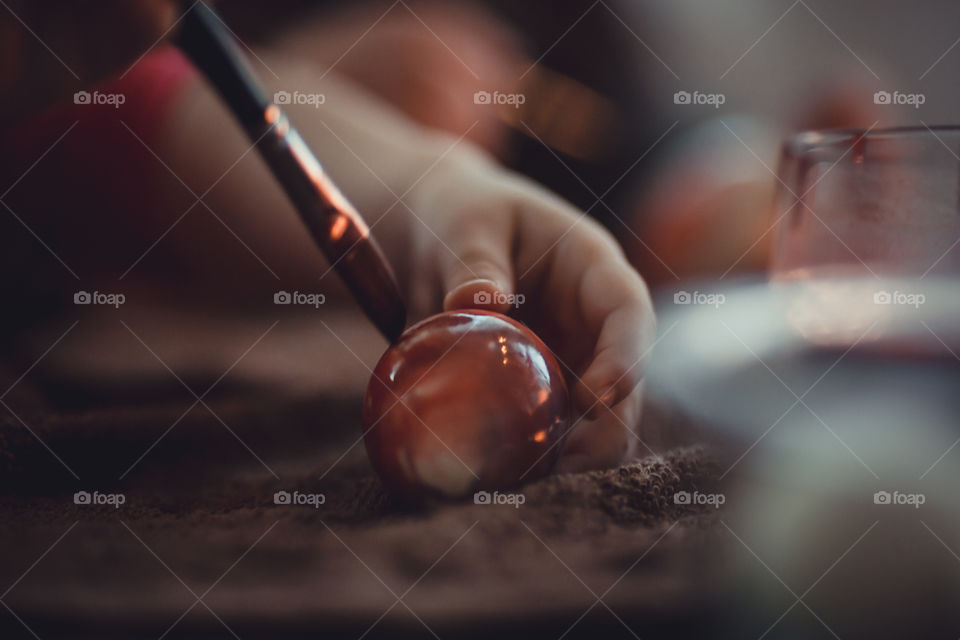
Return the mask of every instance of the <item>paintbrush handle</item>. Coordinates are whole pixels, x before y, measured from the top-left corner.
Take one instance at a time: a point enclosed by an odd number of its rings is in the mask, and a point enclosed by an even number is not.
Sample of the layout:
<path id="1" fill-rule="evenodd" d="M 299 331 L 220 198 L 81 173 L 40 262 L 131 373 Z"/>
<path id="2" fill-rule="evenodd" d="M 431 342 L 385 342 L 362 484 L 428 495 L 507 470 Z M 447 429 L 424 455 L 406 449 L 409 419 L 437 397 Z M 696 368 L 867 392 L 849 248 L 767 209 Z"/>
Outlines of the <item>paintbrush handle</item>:
<path id="1" fill-rule="evenodd" d="M 198 2 L 184 16 L 178 37 L 179 46 L 215 88 L 253 142 L 289 198 L 319 247 L 367 315 L 389 341 L 393 342 L 402 333 L 406 320 L 405 306 L 392 270 L 361 216 L 338 189 L 279 107 L 270 101 L 228 28 L 214 11 L 203 2 Z"/>

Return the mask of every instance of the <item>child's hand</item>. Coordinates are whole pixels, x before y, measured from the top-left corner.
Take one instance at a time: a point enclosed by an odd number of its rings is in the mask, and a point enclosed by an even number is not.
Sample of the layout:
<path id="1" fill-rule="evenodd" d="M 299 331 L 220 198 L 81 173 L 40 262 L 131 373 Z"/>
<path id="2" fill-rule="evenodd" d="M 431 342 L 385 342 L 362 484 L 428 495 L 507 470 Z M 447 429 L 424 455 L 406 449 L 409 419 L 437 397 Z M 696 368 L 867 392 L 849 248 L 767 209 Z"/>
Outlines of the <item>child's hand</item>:
<path id="1" fill-rule="evenodd" d="M 268 90 L 314 90 L 326 96 L 322 110 L 308 105 L 289 105 L 291 116 L 332 177 L 367 220 L 408 290 L 412 318 L 454 308 L 481 308 L 508 312 L 535 330 L 566 368 L 576 416 L 585 415 L 570 435 L 560 469 L 571 470 L 615 465 L 634 453 L 641 401 L 640 383 L 645 357 L 655 334 L 652 306 L 646 286 L 611 235 L 574 207 L 527 179 L 503 169 L 466 142 L 418 126 L 333 73 L 323 78 L 311 65 L 261 52 L 283 81 Z M 166 237 L 166 222 L 146 234 L 174 247 L 181 270 L 192 273 L 192 285 L 203 286 L 207 297 L 241 282 L 247 295 L 261 287 L 275 291 L 276 283 L 262 266 L 284 276 L 287 287 L 316 286 L 316 273 L 330 273 L 288 201 L 209 88 L 197 82 L 183 91 L 164 125 L 176 134 L 165 136 L 158 153 L 195 193 L 210 193 L 204 200 L 220 221 L 190 215 L 178 227 L 178 235 Z M 162 213 L 137 220 L 162 219 Z"/>
<path id="2" fill-rule="evenodd" d="M 586 215 L 529 180 L 486 163 L 459 160 L 434 170 L 422 181 L 412 201 L 411 237 L 414 259 L 411 276 L 414 313 L 435 312 L 441 301 L 444 309 L 475 308 L 506 312 L 525 322 L 547 343 L 567 369 L 576 417 L 586 416 L 570 434 L 559 469 L 570 471 L 614 465 L 635 454 L 642 390 L 643 365 L 655 333 L 655 320 L 646 284 L 626 260 L 614 238 Z"/>

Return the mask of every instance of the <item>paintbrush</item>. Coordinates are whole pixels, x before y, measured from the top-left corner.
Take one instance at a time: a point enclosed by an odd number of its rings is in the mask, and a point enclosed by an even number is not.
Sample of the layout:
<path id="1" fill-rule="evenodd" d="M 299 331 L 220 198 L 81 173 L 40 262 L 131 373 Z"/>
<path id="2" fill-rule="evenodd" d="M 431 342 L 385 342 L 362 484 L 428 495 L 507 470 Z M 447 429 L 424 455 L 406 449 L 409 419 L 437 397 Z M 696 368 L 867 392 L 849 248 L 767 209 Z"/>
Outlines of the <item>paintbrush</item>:
<path id="1" fill-rule="evenodd" d="M 405 328 L 406 310 L 393 272 L 363 219 L 335 185 L 281 109 L 268 98 L 227 26 L 210 6 L 198 1 L 185 14 L 176 42 L 220 95 L 260 153 L 285 192 L 321 250 L 366 314 L 388 340 L 393 343 Z"/>

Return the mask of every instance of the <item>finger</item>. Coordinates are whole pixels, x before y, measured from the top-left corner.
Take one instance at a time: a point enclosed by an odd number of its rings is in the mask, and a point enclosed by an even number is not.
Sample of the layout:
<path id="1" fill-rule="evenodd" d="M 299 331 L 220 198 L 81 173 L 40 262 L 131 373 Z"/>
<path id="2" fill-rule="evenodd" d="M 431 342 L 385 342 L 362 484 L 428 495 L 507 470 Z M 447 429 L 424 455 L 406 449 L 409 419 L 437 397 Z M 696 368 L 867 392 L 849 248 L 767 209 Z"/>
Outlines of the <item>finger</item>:
<path id="1" fill-rule="evenodd" d="M 464 217 L 463 224 L 445 239 L 447 247 L 441 248 L 440 264 L 445 310 L 473 308 L 506 312 L 513 300 L 514 274 L 510 252 L 512 236 L 511 226 L 506 215 L 489 215 L 485 216 Z"/>
<path id="2" fill-rule="evenodd" d="M 595 419 L 583 419 L 573 430 L 568 437 L 560 458 L 555 468 L 560 473 L 573 473 L 596 469 L 610 468 L 635 458 L 641 438 L 638 432 L 643 393 L 642 385 L 635 388 L 625 400 L 612 409 L 606 409 Z M 646 454 L 648 447 L 642 443 L 642 451 Z"/>
<path id="3" fill-rule="evenodd" d="M 613 407 L 629 395 L 642 380 L 645 362 L 655 334 L 655 321 L 651 300 L 645 284 L 633 268 L 624 260 L 617 258 L 595 264 L 587 268 L 582 277 L 579 294 L 581 307 L 588 331 L 597 336 L 592 358 L 574 389 L 575 407 L 589 417 L 599 416 L 604 407 Z"/>
<path id="4" fill-rule="evenodd" d="M 579 376 L 572 389 L 575 408 L 593 418 L 605 407 L 614 406 L 629 394 L 642 379 L 645 354 L 655 335 L 655 316 L 647 287 L 638 273 L 626 260 L 618 243 L 612 235 L 562 202 L 545 201 L 544 211 L 551 213 L 531 220 L 521 232 L 521 237 L 536 240 L 519 248 L 518 263 L 523 274 L 542 279 L 540 287 L 548 290 L 557 307 L 569 310 L 558 321 L 563 325 L 558 348 L 570 362 L 576 362 Z M 551 241 L 556 233 L 560 239 Z"/>

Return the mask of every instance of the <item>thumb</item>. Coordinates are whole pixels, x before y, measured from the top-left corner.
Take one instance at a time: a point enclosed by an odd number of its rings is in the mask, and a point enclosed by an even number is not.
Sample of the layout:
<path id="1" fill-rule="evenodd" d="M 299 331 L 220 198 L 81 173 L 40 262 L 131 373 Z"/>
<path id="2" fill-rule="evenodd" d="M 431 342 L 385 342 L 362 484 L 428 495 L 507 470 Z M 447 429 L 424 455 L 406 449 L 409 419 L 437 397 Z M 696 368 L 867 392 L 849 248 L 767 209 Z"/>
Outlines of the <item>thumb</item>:
<path id="1" fill-rule="evenodd" d="M 447 239 L 447 250 L 441 250 L 440 266 L 444 296 L 443 310 L 466 309 L 473 308 L 504 312 L 509 309 L 514 286 L 514 274 L 510 251 L 511 242 L 509 225 L 505 222 L 487 219 L 455 230 L 454 237 Z"/>

